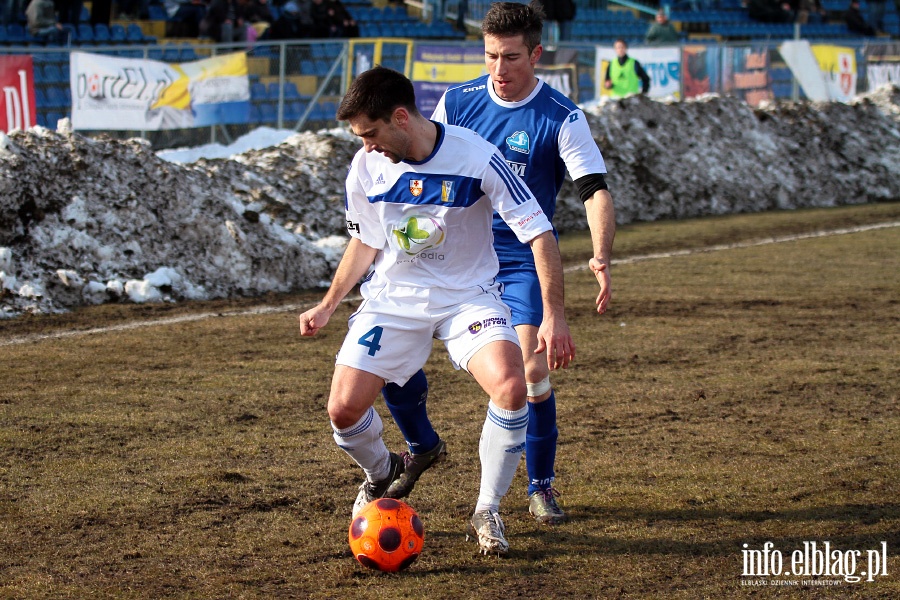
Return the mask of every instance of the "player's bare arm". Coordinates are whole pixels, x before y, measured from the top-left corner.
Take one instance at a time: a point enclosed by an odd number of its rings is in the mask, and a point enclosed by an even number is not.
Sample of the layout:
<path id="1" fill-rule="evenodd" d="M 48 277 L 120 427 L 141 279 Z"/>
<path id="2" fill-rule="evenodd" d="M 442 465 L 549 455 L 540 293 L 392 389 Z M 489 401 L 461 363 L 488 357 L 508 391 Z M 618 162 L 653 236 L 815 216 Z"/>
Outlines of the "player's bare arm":
<path id="1" fill-rule="evenodd" d="M 589 262 L 589 266 L 597 279 L 600 289 L 596 302 L 598 314 L 603 314 L 607 309 L 612 296 L 610 267 L 612 250 L 615 234 L 616 225 L 613 202 L 609 190 L 598 190 L 585 203 L 587 218 L 592 240 L 593 255 Z"/>
<path id="2" fill-rule="evenodd" d="M 550 369 L 567 368 L 575 355 L 575 345 L 564 316 L 564 280 L 561 259 L 557 242 L 552 233 L 548 231 L 539 235 L 529 242 L 535 258 L 535 264 L 540 284 L 544 310 L 543 320 L 538 331 L 538 345 L 534 353 L 547 352 L 547 364 Z"/>
<path id="3" fill-rule="evenodd" d="M 331 284 L 322 301 L 316 306 L 298 316 L 302 336 L 314 336 L 319 330 L 325 326 L 341 301 L 355 286 L 366 273 L 376 258 L 378 250 L 366 245 L 356 238 L 352 238 L 349 243 L 343 255 Z"/>

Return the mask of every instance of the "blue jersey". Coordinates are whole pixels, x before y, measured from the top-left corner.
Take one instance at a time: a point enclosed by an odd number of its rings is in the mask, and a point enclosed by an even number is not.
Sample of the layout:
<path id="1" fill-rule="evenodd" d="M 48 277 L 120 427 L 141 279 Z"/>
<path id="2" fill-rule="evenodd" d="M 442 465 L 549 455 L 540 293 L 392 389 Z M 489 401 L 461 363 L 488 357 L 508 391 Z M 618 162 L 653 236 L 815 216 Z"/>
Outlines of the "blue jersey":
<path id="1" fill-rule="evenodd" d="M 518 102 L 507 102 L 497 97 L 490 80 L 488 75 L 448 89 L 439 101 L 432 119 L 472 129 L 497 147 L 511 168 L 528 185 L 551 222 L 555 213 L 556 199 L 568 171 L 573 180 L 591 174 L 606 173 L 605 163 L 593 137 L 583 112 L 563 94 L 540 81 L 528 97 Z M 533 262 L 533 256 L 528 246 L 522 244 L 502 219 L 495 213 L 493 223 L 494 245 L 501 263 L 505 260 Z"/>

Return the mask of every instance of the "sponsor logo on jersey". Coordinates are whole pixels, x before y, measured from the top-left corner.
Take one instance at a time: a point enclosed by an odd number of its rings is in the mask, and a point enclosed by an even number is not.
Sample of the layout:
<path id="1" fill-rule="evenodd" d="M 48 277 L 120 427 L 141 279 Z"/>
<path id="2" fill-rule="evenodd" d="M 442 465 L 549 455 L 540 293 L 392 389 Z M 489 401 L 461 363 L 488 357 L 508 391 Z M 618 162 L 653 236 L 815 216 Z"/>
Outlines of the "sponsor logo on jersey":
<path id="1" fill-rule="evenodd" d="M 379 174 L 377 178 L 376 177 L 375 185 L 381 185 L 385 184 L 385 180 L 384 179 L 383 174 Z"/>
<path id="2" fill-rule="evenodd" d="M 453 181 L 442 180 L 442 186 L 441 201 L 444 203 L 453 203 L 455 200 L 455 192 L 453 189 Z"/>
<path id="3" fill-rule="evenodd" d="M 517 131 L 505 139 L 508 146 L 512 151 L 525 154 L 530 154 L 530 141 L 526 132 L 522 131 Z"/>
<path id="4" fill-rule="evenodd" d="M 419 179 L 410 180 L 409 189 L 413 196 L 418 197 L 423 193 L 423 180 Z"/>
<path id="5" fill-rule="evenodd" d="M 524 218 L 519 221 L 517 225 L 521 227 L 533 220 L 538 216 L 544 213 L 539 210 Z"/>
<path id="6" fill-rule="evenodd" d="M 519 163 L 507 160 L 507 164 L 514 173 L 521 178 L 525 178 L 525 174 L 526 164 L 524 163 Z"/>
<path id="7" fill-rule="evenodd" d="M 392 238 L 398 248 L 410 256 L 420 256 L 424 251 L 438 248 L 443 242 L 445 238 L 444 228 L 437 218 L 425 215 L 413 215 L 403 221 L 396 227 L 392 228 Z M 433 254 L 430 258 L 442 259 L 443 255 L 438 256 Z"/>
<path id="8" fill-rule="evenodd" d="M 471 324 L 468 328 L 469 332 L 473 334 L 476 334 L 485 329 L 496 327 L 508 327 L 508 319 L 501 317 L 491 317 Z"/>
<path id="9" fill-rule="evenodd" d="M 478 86 L 471 87 L 465 88 L 463 89 L 463 93 L 468 93 L 472 92 L 486 89 L 486 85 L 480 85 Z"/>
<path id="10" fill-rule="evenodd" d="M 360 227 L 358 223 L 355 223 L 349 220 L 346 220 L 346 227 L 348 231 L 355 231 L 360 234 Z"/>

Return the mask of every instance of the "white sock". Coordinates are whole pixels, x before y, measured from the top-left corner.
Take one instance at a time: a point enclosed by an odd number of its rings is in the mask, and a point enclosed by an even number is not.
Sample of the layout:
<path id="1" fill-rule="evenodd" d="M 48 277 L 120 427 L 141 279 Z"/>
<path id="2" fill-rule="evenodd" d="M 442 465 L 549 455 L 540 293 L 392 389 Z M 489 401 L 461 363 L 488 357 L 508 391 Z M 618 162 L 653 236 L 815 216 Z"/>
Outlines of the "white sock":
<path id="1" fill-rule="evenodd" d="M 389 452 L 382 438 L 383 424 L 379 415 L 372 406 L 356 424 L 344 429 L 339 429 L 332 424 L 334 441 L 365 471 L 368 480 L 374 482 L 382 480 L 388 476 L 390 465 L 390 457 Z"/>
<path id="2" fill-rule="evenodd" d="M 501 500 L 509 489 L 524 450 L 528 417 L 527 405 L 518 411 L 510 411 L 499 408 L 490 400 L 488 407 L 487 416 L 480 440 L 479 451 L 481 463 L 481 482 L 476 511 L 488 508 L 497 511 Z"/>

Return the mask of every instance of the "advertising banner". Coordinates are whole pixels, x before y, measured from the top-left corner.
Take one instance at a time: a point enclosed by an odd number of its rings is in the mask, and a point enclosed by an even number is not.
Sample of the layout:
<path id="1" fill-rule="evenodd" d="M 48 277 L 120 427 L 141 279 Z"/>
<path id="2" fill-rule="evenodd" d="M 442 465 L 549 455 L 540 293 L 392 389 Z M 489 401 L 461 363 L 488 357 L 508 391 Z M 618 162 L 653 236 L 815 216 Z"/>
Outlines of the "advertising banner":
<path id="1" fill-rule="evenodd" d="M 467 81 L 486 73 L 484 65 L 484 46 L 468 46 L 432 44 L 416 44 L 414 53 L 411 78 L 416 92 L 417 106 L 423 115 L 431 115 L 440 98 L 449 86 Z"/>
<path id="2" fill-rule="evenodd" d="M 33 62 L 31 55 L 0 55 L 0 115 L 0 131 L 8 132 L 14 129 L 23 130 L 36 125 L 36 105 L 34 93 Z"/>
<path id="3" fill-rule="evenodd" d="M 704 94 L 715 93 L 719 91 L 718 73 L 720 69 L 719 64 L 718 46 L 696 45 L 687 45 L 682 48 L 682 92 L 685 99 L 698 97 Z"/>
<path id="4" fill-rule="evenodd" d="M 235 53 L 179 64 L 172 64 L 159 61 L 105 56 L 73 51 L 70 61 L 70 76 L 73 128 L 77 130 L 136 130 L 143 131 L 198 127 L 219 124 L 247 123 L 250 115 L 250 97 L 246 53 Z"/>
<path id="5" fill-rule="evenodd" d="M 552 87 L 565 95 L 574 102 L 578 103 L 578 85 L 576 71 L 576 66 L 573 64 L 541 67 L 537 66 L 535 70 L 536 76 L 546 84 Z"/>
<path id="6" fill-rule="evenodd" d="M 782 58 L 791 70 L 792 75 L 802 87 L 807 98 L 816 101 L 833 101 L 848 102 L 856 95 L 857 75 L 856 55 L 854 48 L 830 45 L 811 45 L 807 40 L 786 41 L 778 47 Z"/>
<path id="7" fill-rule="evenodd" d="M 742 99 L 750 105 L 755 107 L 763 103 L 774 99 L 770 84 L 768 47 L 764 45 L 756 45 L 752 47 L 727 47 L 723 49 L 722 80 L 722 91 L 727 94 L 732 94 Z"/>
<path id="8" fill-rule="evenodd" d="M 856 55 L 854 48 L 830 45 L 812 45 L 812 51 L 816 58 L 831 100 L 843 102 L 849 102 L 856 95 L 857 75 Z"/>
<path id="9" fill-rule="evenodd" d="M 872 92 L 882 86 L 891 84 L 900 85 L 900 43 L 895 42 L 875 45 L 871 43 L 865 47 L 866 77 L 867 91 Z"/>

